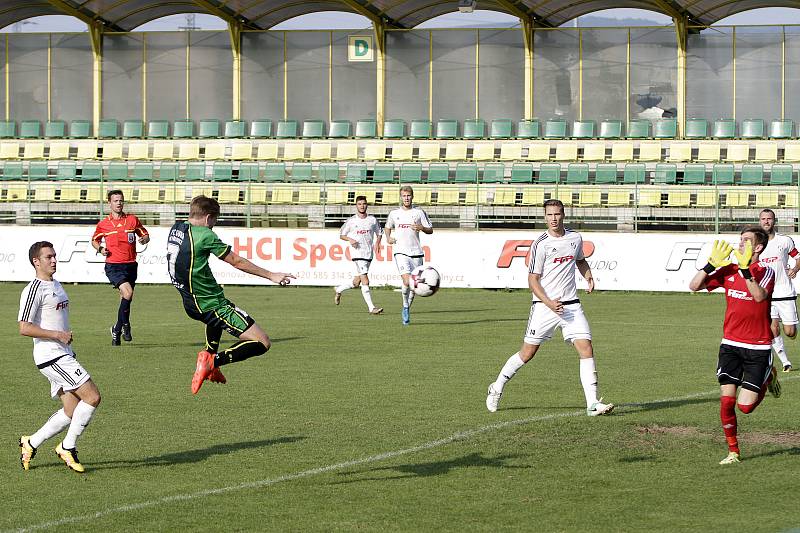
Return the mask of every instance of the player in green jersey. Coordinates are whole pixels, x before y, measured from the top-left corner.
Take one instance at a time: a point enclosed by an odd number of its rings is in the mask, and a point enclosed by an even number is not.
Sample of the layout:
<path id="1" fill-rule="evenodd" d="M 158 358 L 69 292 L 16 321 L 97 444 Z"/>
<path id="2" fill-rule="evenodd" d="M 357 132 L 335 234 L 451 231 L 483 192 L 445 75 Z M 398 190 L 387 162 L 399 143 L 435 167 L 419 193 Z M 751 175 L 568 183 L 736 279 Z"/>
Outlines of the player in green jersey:
<path id="1" fill-rule="evenodd" d="M 272 272 L 262 268 L 233 252 L 230 245 L 224 244 L 212 230 L 220 213 L 220 205 L 216 200 L 200 195 L 191 201 L 188 221 L 175 223 L 170 230 L 167 247 L 167 260 L 170 278 L 182 297 L 184 308 L 189 317 L 206 324 L 206 334 L 205 348 L 198 353 L 196 370 L 192 380 L 191 389 L 193 394 L 197 393 L 206 379 L 219 383 L 225 383 L 226 379 L 219 370 L 219 366 L 240 361 L 267 353 L 271 344 L 269 337 L 249 315 L 226 298 L 222 289 L 215 279 L 208 263 L 211 254 L 244 272 L 267 279 L 279 285 L 287 285 L 294 276 L 288 273 Z M 223 329 L 238 338 L 238 342 L 220 352 L 219 344 Z"/>

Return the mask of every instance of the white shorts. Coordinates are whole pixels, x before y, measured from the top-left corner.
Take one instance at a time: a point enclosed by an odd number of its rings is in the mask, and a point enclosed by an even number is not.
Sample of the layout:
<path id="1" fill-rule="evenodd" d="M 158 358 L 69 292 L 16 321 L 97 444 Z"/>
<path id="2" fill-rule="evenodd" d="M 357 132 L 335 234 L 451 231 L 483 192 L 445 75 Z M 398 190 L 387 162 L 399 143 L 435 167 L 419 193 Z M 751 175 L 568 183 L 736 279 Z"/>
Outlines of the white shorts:
<path id="1" fill-rule="evenodd" d="M 397 269 L 400 274 L 411 274 L 413 270 L 423 264 L 424 256 L 412 257 L 402 254 L 395 254 L 394 259 Z"/>
<path id="2" fill-rule="evenodd" d="M 369 268 L 370 268 L 371 260 L 367 259 L 353 259 L 353 262 L 356 273 L 356 275 L 364 275 L 368 274 Z"/>
<path id="3" fill-rule="evenodd" d="M 796 302 L 797 301 L 793 300 L 784 300 L 772 301 L 771 306 L 771 319 L 779 319 L 783 324 L 790 325 L 795 325 L 799 323 Z"/>
<path id="4" fill-rule="evenodd" d="M 577 339 L 592 340 L 590 328 L 580 302 L 564 305 L 562 314 L 558 315 L 544 304 L 538 301 L 532 304 L 524 340 L 526 344 L 539 345 L 546 341 L 551 339 L 556 328 L 561 327 L 564 340 L 570 343 Z"/>
<path id="5" fill-rule="evenodd" d="M 90 375 L 72 355 L 65 355 L 49 365 L 39 369 L 42 374 L 49 380 L 51 385 L 50 392 L 52 398 L 57 399 L 61 391 L 67 392 L 78 388 L 90 379 Z"/>

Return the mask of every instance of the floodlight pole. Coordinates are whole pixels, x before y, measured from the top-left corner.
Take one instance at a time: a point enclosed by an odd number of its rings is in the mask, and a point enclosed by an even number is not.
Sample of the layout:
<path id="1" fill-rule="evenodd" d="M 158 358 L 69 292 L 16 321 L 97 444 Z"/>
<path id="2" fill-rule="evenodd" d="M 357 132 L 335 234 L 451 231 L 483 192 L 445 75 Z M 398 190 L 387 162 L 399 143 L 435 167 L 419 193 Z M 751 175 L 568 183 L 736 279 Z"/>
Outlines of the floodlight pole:
<path id="1" fill-rule="evenodd" d="M 533 20 L 529 17 L 520 18 L 522 24 L 523 40 L 525 49 L 524 54 L 524 117 L 527 121 L 533 118 Z"/>
<path id="2" fill-rule="evenodd" d="M 382 22 L 373 22 L 376 46 L 375 49 L 377 55 L 376 60 L 376 126 L 378 134 L 382 133 L 385 119 L 385 42 L 386 44 L 385 24 Z"/>
<path id="3" fill-rule="evenodd" d="M 103 37 L 104 25 L 99 22 L 94 22 L 88 25 L 92 48 L 93 60 L 93 130 L 96 136 L 98 135 L 102 111 L 102 81 Z"/>
<path id="4" fill-rule="evenodd" d="M 233 56 L 232 71 L 232 90 L 233 94 L 232 99 L 232 120 L 240 120 L 241 116 L 241 51 L 242 45 L 241 34 L 243 25 L 239 22 L 233 20 L 228 22 L 228 27 L 231 44 L 231 49 Z"/>
<path id="5" fill-rule="evenodd" d="M 673 16 L 673 21 L 675 26 L 677 49 L 677 108 L 678 136 L 683 136 L 685 130 L 686 118 L 686 83 L 687 61 L 688 16 Z"/>

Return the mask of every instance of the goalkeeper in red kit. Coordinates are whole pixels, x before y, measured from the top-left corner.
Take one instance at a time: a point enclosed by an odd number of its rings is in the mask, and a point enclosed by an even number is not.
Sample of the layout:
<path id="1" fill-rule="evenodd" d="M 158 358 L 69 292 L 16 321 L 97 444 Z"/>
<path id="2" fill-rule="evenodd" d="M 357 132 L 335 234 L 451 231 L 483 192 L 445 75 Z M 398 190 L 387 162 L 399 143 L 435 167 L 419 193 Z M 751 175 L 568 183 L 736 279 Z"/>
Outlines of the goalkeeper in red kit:
<path id="1" fill-rule="evenodd" d="M 735 408 L 746 414 L 753 412 L 763 399 L 767 389 L 777 398 L 780 394 L 780 384 L 772 364 L 770 314 L 771 296 L 775 281 L 775 273 L 770 267 L 759 263 L 759 255 L 768 244 L 768 235 L 759 227 L 752 227 L 741 231 L 739 247 L 736 251 L 726 241 L 715 241 L 707 265 L 694 276 L 689 287 L 692 291 L 725 288 L 727 304 L 723 328 L 723 336 L 719 350 L 717 376 L 721 387 L 720 414 L 722 425 L 730 453 L 719 463 L 724 465 L 738 463 L 740 459 L 740 451 L 737 438 L 737 418 Z M 734 253 L 735 263 L 729 261 L 730 252 Z"/>

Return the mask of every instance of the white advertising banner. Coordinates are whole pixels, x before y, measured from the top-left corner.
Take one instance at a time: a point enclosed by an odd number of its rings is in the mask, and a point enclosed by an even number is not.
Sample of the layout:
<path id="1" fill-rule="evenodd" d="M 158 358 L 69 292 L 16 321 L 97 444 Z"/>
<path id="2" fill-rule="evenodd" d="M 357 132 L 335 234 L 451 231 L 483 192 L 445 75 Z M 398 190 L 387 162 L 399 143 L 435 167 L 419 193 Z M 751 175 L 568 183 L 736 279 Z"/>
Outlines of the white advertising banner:
<path id="1" fill-rule="evenodd" d="M 724 238 L 735 244 L 739 238 L 736 234 L 723 235 L 678 233 L 670 234 L 648 234 L 584 232 L 584 252 L 592 269 L 598 290 L 670 291 L 687 291 L 688 280 L 705 264 L 713 239 Z M 527 258 L 531 243 L 542 231 L 471 231 L 437 230 L 431 235 L 421 235 L 427 260 L 442 274 L 442 287 L 505 288 L 527 288 Z M 214 228 L 220 238 L 232 246 L 235 252 L 269 270 L 291 272 L 297 276 L 296 285 L 332 286 L 352 277 L 354 272 L 348 244 L 340 239 L 337 230 L 315 230 Z M 55 245 L 58 261 L 57 278 L 62 281 L 107 283 L 103 268 L 104 258 L 96 254 L 90 244 L 93 226 L 0 226 L 0 281 L 29 281 L 34 273 L 28 259 L 28 249 L 33 242 L 46 239 Z M 166 264 L 166 240 L 169 227 L 151 227 L 151 243 L 139 247 L 139 283 L 169 283 Z M 373 285 L 400 285 L 400 280 L 393 262 L 391 248 L 384 245 L 376 253 L 370 269 L 370 280 Z M 211 258 L 211 267 L 220 284 L 269 284 L 266 280 L 242 273 L 224 262 Z M 579 276 L 579 288 L 585 286 Z"/>

